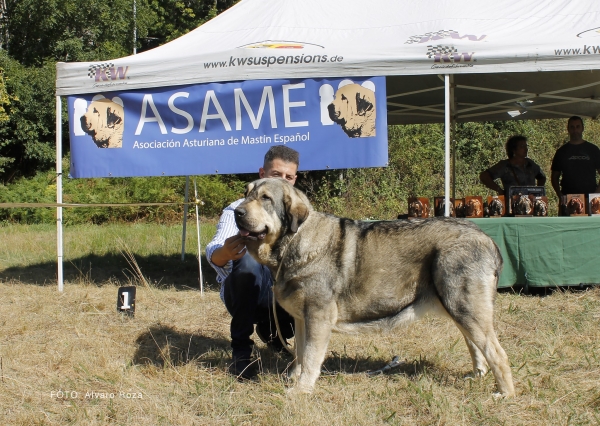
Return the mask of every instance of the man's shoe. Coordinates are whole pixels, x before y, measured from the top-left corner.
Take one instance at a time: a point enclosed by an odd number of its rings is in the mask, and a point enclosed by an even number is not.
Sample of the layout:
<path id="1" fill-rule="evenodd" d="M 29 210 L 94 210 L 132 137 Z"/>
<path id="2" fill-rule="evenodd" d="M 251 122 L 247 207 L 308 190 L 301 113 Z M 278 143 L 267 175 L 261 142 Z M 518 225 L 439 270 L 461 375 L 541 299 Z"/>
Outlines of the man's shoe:
<path id="1" fill-rule="evenodd" d="M 228 369 L 229 374 L 235 376 L 240 380 L 252 380 L 257 376 L 258 370 L 257 364 L 256 360 L 252 360 L 245 357 L 240 358 L 234 356 L 230 365 Z"/>

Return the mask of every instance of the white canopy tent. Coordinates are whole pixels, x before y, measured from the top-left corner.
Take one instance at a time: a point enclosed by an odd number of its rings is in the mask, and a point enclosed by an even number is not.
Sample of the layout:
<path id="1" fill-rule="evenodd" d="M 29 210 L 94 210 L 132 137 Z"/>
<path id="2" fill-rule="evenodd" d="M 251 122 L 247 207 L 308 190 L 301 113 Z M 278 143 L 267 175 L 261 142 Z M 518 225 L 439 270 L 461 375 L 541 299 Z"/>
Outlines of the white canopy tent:
<path id="1" fill-rule="evenodd" d="M 153 50 L 103 63 L 58 63 L 57 68 L 57 201 L 62 202 L 61 136 L 60 127 L 61 96 L 201 83 L 259 79 L 386 76 L 388 124 L 445 122 L 446 126 L 446 174 L 445 197 L 450 198 L 450 147 L 452 122 L 569 117 L 574 114 L 597 119 L 600 115 L 600 3 L 596 0 L 531 0 L 524 2 L 501 0 L 483 0 L 476 2 L 464 0 L 373 0 L 369 2 L 354 0 L 243 0 L 238 4 L 190 33 Z M 62 210 L 58 207 L 59 290 L 62 284 Z"/>

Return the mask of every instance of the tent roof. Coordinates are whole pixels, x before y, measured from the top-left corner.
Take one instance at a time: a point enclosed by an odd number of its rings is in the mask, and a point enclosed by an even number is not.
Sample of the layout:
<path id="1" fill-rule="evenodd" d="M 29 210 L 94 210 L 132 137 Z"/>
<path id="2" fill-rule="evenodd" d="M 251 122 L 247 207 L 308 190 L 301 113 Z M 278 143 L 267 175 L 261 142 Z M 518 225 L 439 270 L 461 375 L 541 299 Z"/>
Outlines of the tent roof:
<path id="1" fill-rule="evenodd" d="M 454 117 L 458 121 L 552 118 L 576 114 L 597 119 L 600 115 L 600 2 L 596 0 L 530 0 L 526 2 L 503 0 L 419 0 L 373 0 L 369 2 L 354 0 L 243 0 L 230 9 L 186 35 L 150 51 L 101 63 L 57 63 L 57 95 L 64 95 L 140 89 L 212 82 L 258 79 L 387 76 L 388 116 L 389 124 L 443 122 L 444 89 L 439 75 L 453 75 L 455 108 Z"/>

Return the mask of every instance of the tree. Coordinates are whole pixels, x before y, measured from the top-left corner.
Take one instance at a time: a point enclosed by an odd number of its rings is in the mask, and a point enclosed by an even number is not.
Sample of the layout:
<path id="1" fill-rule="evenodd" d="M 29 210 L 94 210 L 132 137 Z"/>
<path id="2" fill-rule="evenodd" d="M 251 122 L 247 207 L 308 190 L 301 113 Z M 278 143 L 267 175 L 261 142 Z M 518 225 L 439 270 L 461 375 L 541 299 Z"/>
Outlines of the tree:
<path id="1" fill-rule="evenodd" d="M 10 183 L 17 175 L 31 176 L 39 169 L 47 169 L 53 165 L 55 156 L 55 129 L 54 92 L 55 70 L 54 63 L 47 63 L 38 68 L 25 67 L 7 55 L 5 51 L 0 51 L 0 67 L 5 71 L 3 80 L 6 93 L 7 103 L 3 104 L 5 114 L 4 121 L 0 123 L 0 180 Z"/>
<path id="2" fill-rule="evenodd" d="M 126 56 L 133 53 L 134 1 L 136 6 L 135 24 L 137 36 L 137 47 L 144 50 L 157 46 L 185 34 L 234 4 L 237 0 L 113 0 L 109 1 L 99 0 L 0 0 L 0 47 L 4 47 L 10 55 L 24 65 L 33 66 L 40 66 L 47 60 L 66 61 L 100 61 Z"/>
<path id="3" fill-rule="evenodd" d="M 106 60 L 131 54 L 133 49 L 133 0 L 113 0 L 109 2 L 100 0 L 6 0 L 6 10 L 3 24 L 3 44 L 10 55 L 24 65 L 41 66 L 46 60 L 79 61 Z M 149 26 L 154 20 L 152 11 L 148 8 L 146 0 L 137 0 L 137 32 L 140 37 L 145 37 Z"/>
<path id="4" fill-rule="evenodd" d="M 148 37 L 139 41 L 143 51 L 160 45 L 175 39 L 196 28 L 216 16 L 236 3 L 239 0 L 216 0 L 212 1 L 200 0 L 148 0 L 148 6 L 153 14 L 154 20 L 148 32 Z"/>
<path id="5" fill-rule="evenodd" d="M 54 165 L 55 123 L 54 95 L 55 89 L 55 61 L 101 61 L 126 56 L 132 53 L 134 20 L 133 10 L 134 0 L 0 0 L 0 49 L 0 66 L 5 72 L 0 81 L 0 180 L 9 182 L 18 176 L 29 176 L 40 170 L 46 170 Z M 135 23 L 140 50 L 151 48 L 154 44 L 169 41 L 188 32 L 232 5 L 236 0 L 207 1 L 203 0 L 136 0 L 136 16 Z"/>

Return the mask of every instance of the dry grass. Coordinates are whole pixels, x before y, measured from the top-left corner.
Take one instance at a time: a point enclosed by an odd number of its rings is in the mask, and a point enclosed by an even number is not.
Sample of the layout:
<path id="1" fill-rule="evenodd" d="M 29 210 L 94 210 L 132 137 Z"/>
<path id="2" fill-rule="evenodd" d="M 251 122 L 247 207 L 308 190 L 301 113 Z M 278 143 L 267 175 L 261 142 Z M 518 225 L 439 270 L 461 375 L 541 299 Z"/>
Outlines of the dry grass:
<path id="1" fill-rule="evenodd" d="M 104 283 L 91 280 L 84 274 L 67 282 L 61 295 L 54 285 L 37 285 L 4 275 L 16 258 L 6 263 L 6 252 L 0 252 L 0 277 L 4 277 L 0 283 L 0 423 L 15 425 L 48 424 L 112 424 L 219 425 L 224 424 L 299 425 L 456 424 L 468 425 L 495 424 L 600 424 L 600 287 L 581 292 L 555 292 L 546 297 L 499 293 L 496 306 L 498 336 L 511 361 L 517 393 L 515 399 L 493 400 L 494 381 L 490 374 L 479 380 L 464 379 L 471 367 L 468 352 L 457 329 L 448 321 L 431 318 L 390 335 L 333 336 L 323 374 L 313 395 L 291 399 L 284 393 L 287 385 L 281 378 L 289 360 L 258 345 L 262 373 L 255 383 L 239 383 L 225 373 L 230 353 L 228 337 L 229 317 L 214 287 L 202 297 L 198 291 L 168 283 L 163 286 L 144 285 L 138 280 L 136 315 L 131 319 L 116 313 L 117 286 L 135 283 L 135 276 L 123 274 Z M 396 354 L 407 362 L 389 374 L 369 378 L 364 372 L 384 366 Z M 19 255 L 35 266 L 38 247 L 31 245 L 30 252 Z M 145 244 L 156 244 L 146 235 Z"/>

